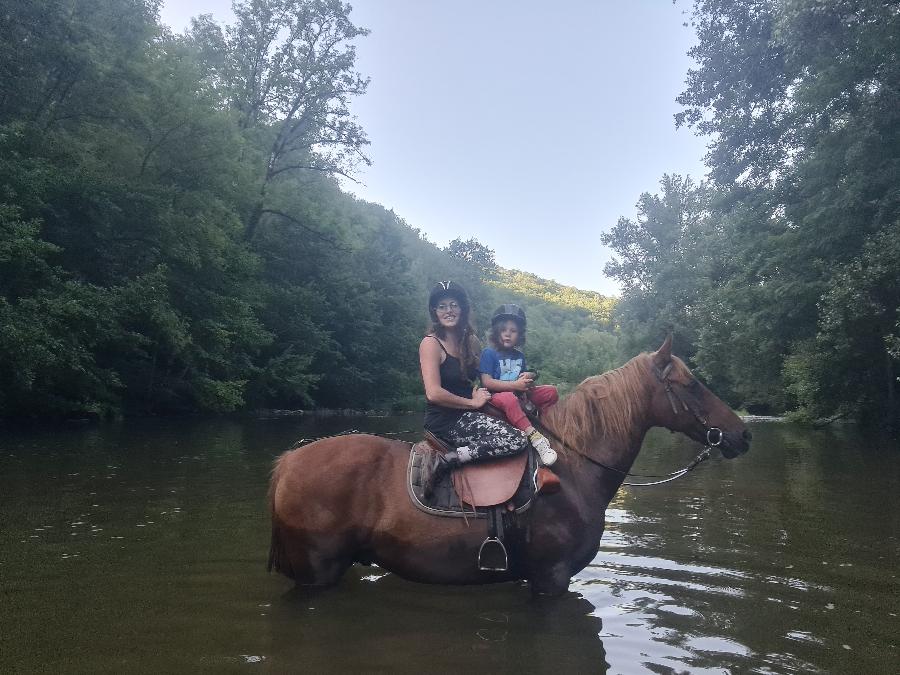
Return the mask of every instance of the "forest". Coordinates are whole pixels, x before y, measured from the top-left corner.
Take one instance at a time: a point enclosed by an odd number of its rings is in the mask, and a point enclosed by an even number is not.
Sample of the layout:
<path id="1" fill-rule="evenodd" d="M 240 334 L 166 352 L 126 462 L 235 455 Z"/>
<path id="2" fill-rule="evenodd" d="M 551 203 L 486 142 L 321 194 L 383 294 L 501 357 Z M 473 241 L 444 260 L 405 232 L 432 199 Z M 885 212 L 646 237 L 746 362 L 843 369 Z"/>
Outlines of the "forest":
<path id="1" fill-rule="evenodd" d="M 439 247 L 395 213 L 344 192 L 340 181 L 368 163 L 366 134 L 351 113 L 350 101 L 365 94 L 369 79 L 356 70 L 354 44 L 368 32 L 353 22 L 351 6 L 338 0 L 235 0 L 235 22 L 226 26 L 202 15 L 180 36 L 159 23 L 157 0 L 44 0 L 4 4 L 0 25 L 0 418 L 104 417 L 310 408 L 415 409 L 423 402 L 415 349 L 427 327 L 425 300 L 433 282 L 453 278 L 470 289 L 482 333 L 496 304 L 514 301 L 529 311 L 528 356 L 545 381 L 567 387 L 655 346 L 672 330 L 678 352 L 723 399 L 750 412 L 783 413 L 812 420 L 898 421 L 900 346 L 900 7 L 897 2 L 834 0 L 698 0 L 684 12 L 698 39 L 675 122 L 710 138 L 706 177 L 666 175 L 637 200 L 637 216 L 597 224 L 615 257 L 604 270 L 623 289 L 619 298 L 604 297 L 496 265 L 493 251 L 471 238 Z"/>
<path id="2" fill-rule="evenodd" d="M 617 255 L 604 271 L 621 282 L 622 295 L 615 311 L 623 341 L 637 347 L 668 326 L 675 328 L 677 352 L 688 357 L 715 392 L 753 412 L 789 412 L 799 420 L 851 419 L 872 424 L 897 423 L 900 364 L 900 3 L 868 0 L 698 0 L 687 14 L 698 38 L 676 122 L 709 137 L 706 181 L 666 174 L 657 191 L 640 196 L 637 218 L 622 218 L 603 237 Z"/>
<path id="3" fill-rule="evenodd" d="M 431 284 L 453 278 L 471 290 L 482 332 L 497 304 L 518 299 L 529 310 L 534 363 L 547 379 L 573 382 L 616 365 L 616 339 L 609 330 L 611 300 L 530 277 L 519 293 L 514 274 L 496 267 L 492 251 L 471 240 L 440 249 L 392 212 L 344 193 L 336 179 L 365 164 L 368 139 L 349 113 L 349 98 L 365 93 L 367 80 L 354 70 L 354 41 L 366 32 L 352 23 L 346 3 L 314 0 L 270 0 L 235 4 L 236 24 L 220 27 L 209 17 L 198 17 L 187 35 L 174 35 L 158 21 L 156 3 L 142 0 L 55 0 L 7 4 L 0 16 L 0 388 L 0 417 L 98 417 L 299 408 L 410 409 L 422 406 L 417 347 L 429 324 L 425 305 Z"/>

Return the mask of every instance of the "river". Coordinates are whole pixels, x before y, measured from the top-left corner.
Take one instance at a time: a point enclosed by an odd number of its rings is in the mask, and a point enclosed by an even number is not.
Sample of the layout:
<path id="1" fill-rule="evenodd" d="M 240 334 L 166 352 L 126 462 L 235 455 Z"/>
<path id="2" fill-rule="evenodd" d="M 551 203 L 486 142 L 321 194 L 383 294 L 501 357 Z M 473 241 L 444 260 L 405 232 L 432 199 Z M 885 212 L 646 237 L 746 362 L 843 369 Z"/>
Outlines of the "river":
<path id="1" fill-rule="evenodd" d="M 607 530 L 594 562 L 574 578 L 566 597 L 534 601 L 523 584 L 457 588 L 412 584 L 374 567 L 354 567 L 337 588 L 314 594 L 296 592 L 285 578 L 265 573 L 269 528 L 265 497 L 272 458 L 298 440 L 356 429 L 414 439 L 418 416 L 378 418 L 299 418 L 239 421 L 156 420 L 0 432 L 0 672 L 119 673 L 123 672 L 626 673 L 897 673 L 900 657 L 900 450 L 894 437 L 863 437 L 851 427 L 814 431 L 784 423 L 754 422 L 752 451 L 733 461 L 715 457 L 684 479 L 658 487 L 622 489 L 607 513 Z M 655 430 L 648 438 L 634 470 L 653 473 L 677 468 L 692 459 L 697 446 L 682 437 Z"/>

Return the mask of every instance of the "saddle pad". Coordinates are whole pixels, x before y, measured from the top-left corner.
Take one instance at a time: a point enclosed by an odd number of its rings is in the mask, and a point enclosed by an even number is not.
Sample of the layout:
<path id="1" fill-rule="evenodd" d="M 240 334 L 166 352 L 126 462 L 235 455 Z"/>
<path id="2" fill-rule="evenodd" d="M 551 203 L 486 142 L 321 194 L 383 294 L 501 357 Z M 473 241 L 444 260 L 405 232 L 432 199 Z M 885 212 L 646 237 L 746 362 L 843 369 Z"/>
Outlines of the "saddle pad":
<path id="1" fill-rule="evenodd" d="M 505 503 L 511 499 L 519 487 L 528 459 L 528 452 L 523 452 L 518 455 L 465 465 L 453 473 L 453 482 L 456 492 L 465 503 L 471 506 L 492 506 Z"/>
<path id="2" fill-rule="evenodd" d="M 411 446 L 407 470 L 407 487 L 410 498 L 416 507 L 430 514 L 451 517 L 466 517 L 487 518 L 490 509 L 486 507 L 473 507 L 468 504 L 462 504 L 452 483 L 452 475 L 444 476 L 435 487 L 432 497 L 427 500 L 423 498 L 421 479 L 421 469 L 424 457 L 429 457 L 432 451 L 427 442 L 423 441 Z M 536 467 L 531 451 L 523 453 L 528 464 L 528 469 L 524 474 L 520 471 L 518 489 L 512 497 L 516 513 L 521 513 L 527 510 L 531 505 L 534 494 L 533 474 Z"/>

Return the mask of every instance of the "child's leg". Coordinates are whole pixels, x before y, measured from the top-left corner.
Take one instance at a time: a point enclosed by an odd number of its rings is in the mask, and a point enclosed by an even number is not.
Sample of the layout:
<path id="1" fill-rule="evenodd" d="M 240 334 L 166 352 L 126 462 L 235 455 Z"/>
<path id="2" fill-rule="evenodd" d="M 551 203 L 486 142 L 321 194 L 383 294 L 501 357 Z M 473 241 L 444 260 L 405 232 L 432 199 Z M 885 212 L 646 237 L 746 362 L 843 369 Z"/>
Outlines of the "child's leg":
<path id="1" fill-rule="evenodd" d="M 556 388 L 550 385 L 540 385 L 527 390 L 526 396 L 538 409 L 541 414 L 558 401 L 558 394 Z M 528 435 L 530 441 L 537 451 L 543 465 L 548 466 L 554 463 L 557 458 L 557 454 L 551 447 L 548 440 L 529 424 L 528 428 L 522 428 Z"/>
<path id="2" fill-rule="evenodd" d="M 513 426 L 522 431 L 529 429 L 531 425 L 522 409 L 518 399 L 514 392 L 500 392 L 492 395 L 490 403 L 502 411 L 508 422 Z"/>
<path id="3" fill-rule="evenodd" d="M 554 463 L 557 458 L 556 452 L 550 446 L 546 438 L 533 427 L 521 407 L 518 397 L 512 392 L 500 392 L 492 396 L 491 403 L 503 411 L 510 424 L 520 430 L 525 432 L 529 440 L 538 452 L 542 465 L 548 466 Z M 553 391 L 539 396 L 539 400 L 545 401 L 549 407 L 551 397 L 555 403 L 556 397 L 555 387 L 550 386 L 545 387 Z"/>
<path id="4" fill-rule="evenodd" d="M 557 403 L 559 398 L 557 388 L 551 385 L 539 385 L 528 390 L 527 396 L 537 407 L 541 413 L 545 412 L 547 409 Z"/>

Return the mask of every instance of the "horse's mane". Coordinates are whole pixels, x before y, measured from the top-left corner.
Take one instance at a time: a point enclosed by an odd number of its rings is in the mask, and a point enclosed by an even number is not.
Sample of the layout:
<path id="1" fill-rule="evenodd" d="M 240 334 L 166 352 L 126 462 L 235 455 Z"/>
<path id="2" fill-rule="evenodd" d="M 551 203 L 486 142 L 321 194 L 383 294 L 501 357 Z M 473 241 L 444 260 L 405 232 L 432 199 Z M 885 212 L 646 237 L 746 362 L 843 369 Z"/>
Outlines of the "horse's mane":
<path id="1" fill-rule="evenodd" d="M 567 449 L 583 454 L 587 453 L 594 442 L 601 437 L 626 437 L 630 432 L 637 416 L 641 411 L 638 407 L 644 399 L 650 373 L 652 354 L 641 353 L 619 368 L 583 380 L 572 393 L 545 413 L 542 423 L 561 440 Z"/>

